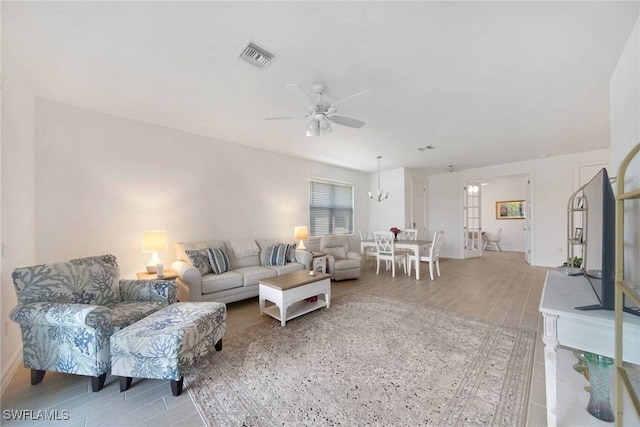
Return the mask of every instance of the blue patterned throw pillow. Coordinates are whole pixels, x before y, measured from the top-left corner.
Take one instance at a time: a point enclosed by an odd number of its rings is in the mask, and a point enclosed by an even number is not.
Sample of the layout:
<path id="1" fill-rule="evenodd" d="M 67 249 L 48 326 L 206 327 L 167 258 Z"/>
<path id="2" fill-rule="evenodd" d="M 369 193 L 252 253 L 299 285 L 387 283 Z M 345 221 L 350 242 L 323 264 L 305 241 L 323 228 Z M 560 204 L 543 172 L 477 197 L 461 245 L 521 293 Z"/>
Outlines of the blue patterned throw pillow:
<path id="1" fill-rule="evenodd" d="M 230 266 L 229 260 L 226 254 L 223 249 L 217 248 L 208 248 L 207 250 L 209 261 L 211 265 L 212 269 L 215 274 L 221 274 L 229 270 Z"/>
<path id="2" fill-rule="evenodd" d="M 288 246 L 287 255 L 287 262 L 296 262 L 295 253 L 296 247 L 297 249 L 297 243 L 293 244 L 289 244 Z"/>
<path id="3" fill-rule="evenodd" d="M 189 259 L 192 265 L 199 270 L 201 275 L 209 274 L 213 271 L 210 263 L 208 254 L 206 249 L 199 249 L 195 250 L 184 250 Z"/>
<path id="4" fill-rule="evenodd" d="M 287 253 L 289 246 L 288 244 L 279 244 L 268 247 L 265 259 L 265 265 L 269 265 L 274 266 L 274 265 L 281 266 L 285 266 L 287 259 Z"/>

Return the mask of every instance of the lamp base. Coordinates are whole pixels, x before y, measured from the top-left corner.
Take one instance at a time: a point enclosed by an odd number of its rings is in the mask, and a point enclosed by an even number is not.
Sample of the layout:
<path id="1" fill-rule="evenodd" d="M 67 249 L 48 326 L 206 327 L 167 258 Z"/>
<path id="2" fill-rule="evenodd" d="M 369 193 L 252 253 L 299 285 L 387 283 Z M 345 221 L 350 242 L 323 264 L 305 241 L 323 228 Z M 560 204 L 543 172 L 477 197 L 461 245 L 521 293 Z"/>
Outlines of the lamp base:
<path id="1" fill-rule="evenodd" d="M 304 245 L 303 240 L 300 240 L 299 245 L 298 243 L 297 249 L 302 250 L 306 250 L 306 247 Z"/>

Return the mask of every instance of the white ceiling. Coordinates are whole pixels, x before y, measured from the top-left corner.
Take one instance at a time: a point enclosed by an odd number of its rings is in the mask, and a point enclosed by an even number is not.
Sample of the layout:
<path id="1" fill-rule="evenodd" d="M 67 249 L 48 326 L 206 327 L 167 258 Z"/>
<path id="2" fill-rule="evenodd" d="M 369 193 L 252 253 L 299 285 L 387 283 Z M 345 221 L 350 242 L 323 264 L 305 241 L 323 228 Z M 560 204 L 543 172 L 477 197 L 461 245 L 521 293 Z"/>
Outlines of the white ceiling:
<path id="1" fill-rule="evenodd" d="M 408 166 L 443 173 L 449 164 L 461 169 L 609 147 L 608 82 L 639 13 L 640 2 L 157 2 L 6 2 L 2 3 L 2 60 L 5 67 L 5 84 L 12 84 L 7 68 L 32 81 L 37 95 L 74 105 L 232 142 L 369 172 L 377 170 L 377 156 L 382 155 L 382 170 Z M 369 92 L 340 104 L 339 114 L 367 122 L 360 130 L 333 124 L 334 133 L 316 138 L 305 138 L 306 120 L 266 121 L 265 116 L 306 115 L 307 101 L 302 92 L 284 85 L 295 82 L 310 91 L 315 82 L 327 83 L 326 99 L 335 101 L 368 88 Z M 262 71 L 237 58 L 249 40 L 277 54 L 276 60 Z M 436 149 L 420 152 L 416 148 L 430 144 Z"/>

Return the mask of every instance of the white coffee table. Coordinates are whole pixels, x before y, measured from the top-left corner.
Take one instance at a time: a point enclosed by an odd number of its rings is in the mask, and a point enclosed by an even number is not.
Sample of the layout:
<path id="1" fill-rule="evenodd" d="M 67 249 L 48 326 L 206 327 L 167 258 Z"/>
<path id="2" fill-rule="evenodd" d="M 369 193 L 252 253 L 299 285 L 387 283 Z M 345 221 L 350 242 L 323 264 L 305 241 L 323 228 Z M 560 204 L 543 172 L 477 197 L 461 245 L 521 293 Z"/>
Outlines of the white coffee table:
<path id="1" fill-rule="evenodd" d="M 329 308 L 331 292 L 331 278 L 330 274 L 316 272 L 312 276 L 309 270 L 302 270 L 292 273 L 259 280 L 259 296 L 260 314 L 266 314 L 280 320 L 282 326 L 286 326 L 286 321 L 323 307 Z M 318 296 L 317 301 L 309 302 L 304 299 Z M 267 300 L 276 304 L 265 308 L 265 300 Z"/>

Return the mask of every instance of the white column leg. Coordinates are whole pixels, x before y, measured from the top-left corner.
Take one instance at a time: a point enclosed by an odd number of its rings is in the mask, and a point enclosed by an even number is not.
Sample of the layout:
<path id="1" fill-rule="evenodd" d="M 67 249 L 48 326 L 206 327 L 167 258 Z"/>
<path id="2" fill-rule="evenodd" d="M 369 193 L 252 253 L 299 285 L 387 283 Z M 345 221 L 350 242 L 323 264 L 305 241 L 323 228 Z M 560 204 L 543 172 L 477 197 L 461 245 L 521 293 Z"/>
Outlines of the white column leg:
<path id="1" fill-rule="evenodd" d="M 286 317 L 287 307 L 288 303 L 284 291 L 280 293 L 280 296 L 278 304 L 281 320 L 281 326 L 285 326 L 286 324 Z"/>
<path id="2" fill-rule="evenodd" d="M 545 344 L 544 352 L 545 358 L 545 385 L 546 393 L 547 423 L 548 427 L 557 427 L 557 348 L 558 344 L 557 337 L 557 315 L 543 314 L 543 321 L 544 325 L 543 340 Z"/>

